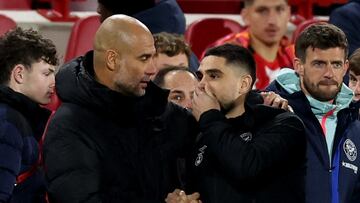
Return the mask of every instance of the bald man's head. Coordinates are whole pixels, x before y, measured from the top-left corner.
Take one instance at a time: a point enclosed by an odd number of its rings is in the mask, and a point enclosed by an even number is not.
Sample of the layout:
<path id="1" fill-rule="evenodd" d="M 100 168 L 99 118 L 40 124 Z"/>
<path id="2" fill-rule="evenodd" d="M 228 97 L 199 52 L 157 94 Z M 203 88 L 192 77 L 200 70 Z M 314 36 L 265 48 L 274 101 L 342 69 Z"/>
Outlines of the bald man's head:
<path id="1" fill-rule="evenodd" d="M 95 51 L 103 51 L 109 49 L 118 49 L 128 45 L 137 38 L 141 35 L 147 35 L 151 36 L 151 33 L 147 27 L 142 23 L 136 19 L 129 16 L 123 15 L 113 15 L 106 19 L 100 26 L 96 33 L 94 43 L 94 47 Z"/>
<path id="2" fill-rule="evenodd" d="M 94 65 L 95 77 L 99 82 L 113 90 L 120 92 L 126 95 L 139 96 L 143 95 L 145 92 L 145 88 L 149 79 L 156 71 L 152 63 L 152 59 L 156 51 L 154 45 L 154 41 L 151 33 L 146 26 L 134 18 L 124 15 L 113 15 L 108 18 L 102 23 L 95 36 L 94 45 Z"/>

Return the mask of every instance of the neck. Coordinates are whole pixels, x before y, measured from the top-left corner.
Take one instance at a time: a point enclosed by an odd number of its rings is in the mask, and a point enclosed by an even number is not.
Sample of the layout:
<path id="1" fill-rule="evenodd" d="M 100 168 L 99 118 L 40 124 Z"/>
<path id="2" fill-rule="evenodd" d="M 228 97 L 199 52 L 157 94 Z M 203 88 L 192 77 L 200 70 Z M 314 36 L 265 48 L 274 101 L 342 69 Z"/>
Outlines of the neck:
<path id="1" fill-rule="evenodd" d="M 280 44 L 280 42 L 275 43 L 270 45 L 264 43 L 252 35 L 252 36 L 250 39 L 251 46 L 257 54 L 258 54 L 266 60 L 270 62 L 274 61 L 276 59 Z"/>
<path id="2" fill-rule="evenodd" d="M 241 96 L 236 100 L 238 101 L 235 101 L 233 108 L 226 113 L 225 117 L 228 118 L 234 118 L 242 115 L 245 111 L 245 107 L 244 102 L 245 104 L 245 98 L 242 96 Z"/>

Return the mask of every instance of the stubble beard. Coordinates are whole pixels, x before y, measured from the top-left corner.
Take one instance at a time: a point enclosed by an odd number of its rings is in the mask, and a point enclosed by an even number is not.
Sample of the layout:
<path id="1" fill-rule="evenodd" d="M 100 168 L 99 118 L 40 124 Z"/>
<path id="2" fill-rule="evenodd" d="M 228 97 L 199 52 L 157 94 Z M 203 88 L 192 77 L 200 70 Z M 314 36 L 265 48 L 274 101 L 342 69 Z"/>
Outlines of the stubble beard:
<path id="1" fill-rule="evenodd" d="M 319 101 L 326 102 L 330 101 L 335 99 L 337 95 L 340 91 L 342 86 L 337 84 L 337 86 L 336 90 L 332 91 L 322 91 L 319 86 L 321 85 L 319 84 L 314 84 L 308 81 L 304 78 L 303 81 L 303 85 L 307 92 L 315 99 Z"/>

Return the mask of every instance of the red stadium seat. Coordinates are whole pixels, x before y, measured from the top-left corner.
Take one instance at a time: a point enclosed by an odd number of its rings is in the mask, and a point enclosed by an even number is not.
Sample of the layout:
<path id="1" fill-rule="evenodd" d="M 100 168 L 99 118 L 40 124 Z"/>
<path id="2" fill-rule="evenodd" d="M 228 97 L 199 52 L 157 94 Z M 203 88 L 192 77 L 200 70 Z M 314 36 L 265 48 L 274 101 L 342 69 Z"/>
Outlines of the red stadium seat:
<path id="1" fill-rule="evenodd" d="M 231 33 L 237 33 L 245 29 L 242 25 L 235 21 L 230 19 L 216 18 L 209 18 L 205 19 L 201 19 L 190 24 L 185 33 L 185 39 L 190 45 L 192 50 L 196 56 L 200 58 L 203 52 L 209 45 L 213 43 L 220 38 L 225 36 Z"/>
<path id="2" fill-rule="evenodd" d="M 0 10 L 30 10 L 31 8 L 31 0 L 0 0 Z"/>
<path id="3" fill-rule="evenodd" d="M 16 22 L 10 18 L 4 15 L 1 15 L 0 13 L 0 35 L 2 35 L 11 29 L 15 28 L 16 26 Z"/>
<path id="4" fill-rule="evenodd" d="M 96 32 L 100 25 L 100 23 L 99 16 L 88 16 L 90 17 L 83 18 L 76 21 L 72 29 L 68 43 L 67 52 L 66 51 L 65 62 L 67 62 L 76 57 L 80 56 L 84 54 L 88 51 L 93 49 L 93 40 Z"/>
<path id="5" fill-rule="evenodd" d="M 307 20 L 303 22 L 299 25 L 297 27 L 293 33 L 292 38 L 292 43 L 294 43 L 297 38 L 303 30 L 307 28 L 309 26 L 316 23 L 321 23 L 321 22 L 325 23 L 327 22 L 326 20 L 316 19 L 309 19 L 311 20 Z"/>

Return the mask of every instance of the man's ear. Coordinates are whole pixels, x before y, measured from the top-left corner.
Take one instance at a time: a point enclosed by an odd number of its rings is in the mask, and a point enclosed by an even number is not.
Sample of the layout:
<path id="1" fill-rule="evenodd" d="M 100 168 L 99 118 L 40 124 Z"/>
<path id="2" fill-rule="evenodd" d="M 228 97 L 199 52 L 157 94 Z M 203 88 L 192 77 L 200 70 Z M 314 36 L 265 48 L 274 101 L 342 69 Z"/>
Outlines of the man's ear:
<path id="1" fill-rule="evenodd" d="M 16 64 L 11 73 L 10 80 L 13 80 L 15 83 L 19 84 L 23 84 L 24 82 L 24 80 L 26 68 L 25 66 L 21 64 Z"/>
<path id="2" fill-rule="evenodd" d="M 116 65 L 118 57 L 119 56 L 117 52 L 113 50 L 107 50 L 105 56 L 107 58 L 105 58 L 107 66 L 107 67 L 110 71 L 114 71 L 116 69 Z"/>
<path id="3" fill-rule="evenodd" d="M 239 92 L 237 92 L 241 95 L 248 93 L 252 88 L 252 82 L 253 80 L 251 76 L 247 74 L 248 75 L 245 75 L 241 76 L 239 84 Z"/>
<path id="4" fill-rule="evenodd" d="M 295 72 L 299 75 L 302 76 L 304 75 L 304 66 L 301 60 L 302 59 L 296 58 L 294 58 L 293 63 Z"/>

